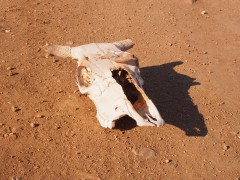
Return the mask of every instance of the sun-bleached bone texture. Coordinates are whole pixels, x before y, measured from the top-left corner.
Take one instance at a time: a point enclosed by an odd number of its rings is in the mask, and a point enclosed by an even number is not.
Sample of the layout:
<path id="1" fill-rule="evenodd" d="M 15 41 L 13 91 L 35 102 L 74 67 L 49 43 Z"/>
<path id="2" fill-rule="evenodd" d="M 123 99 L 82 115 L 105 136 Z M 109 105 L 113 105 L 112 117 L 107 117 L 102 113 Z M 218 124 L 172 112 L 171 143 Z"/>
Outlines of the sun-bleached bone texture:
<path id="1" fill-rule="evenodd" d="M 115 127 L 115 121 L 126 115 L 128 115 L 136 121 L 138 126 L 159 126 L 164 124 L 164 121 L 152 101 L 148 98 L 143 89 L 143 81 L 140 75 L 138 60 L 135 56 L 126 51 L 135 45 L 130 39 L 125 40 L 112 43 L 96 43 L 88 44 L 76 47 L 53 45 L 46 45 L 45 49 L 49 54 L 64 57 L 70 57 L 77 60 L 78 64 L 77 73 L 77 84 L 79 89 L 82 94 L 87 94 L 89 98 L 93 101 L 96 106 L 97 112 L 97 117 L 102 127 L 109 128 Z"/>

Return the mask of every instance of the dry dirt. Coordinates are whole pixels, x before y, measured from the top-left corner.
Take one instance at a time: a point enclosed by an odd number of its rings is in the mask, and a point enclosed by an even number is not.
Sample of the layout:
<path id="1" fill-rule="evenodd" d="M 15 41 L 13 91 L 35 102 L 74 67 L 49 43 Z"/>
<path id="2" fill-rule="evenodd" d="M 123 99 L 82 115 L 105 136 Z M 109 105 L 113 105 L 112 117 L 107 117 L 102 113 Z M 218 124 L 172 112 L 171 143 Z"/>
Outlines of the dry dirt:
<path id="1" fill-rule="evenodd" d="M 240 0 L 199 0 L 192 5 L 183 1 L 171 0 L 167 1 L 161 0 L 113 0 L 70 0 L 66 1 L 60 0 L 0 0 L 0 142 L 0 179 L 188 179 L 239 179 L 240 175 L 240 92 Z M 47 43 L 58 44 L 71 44 L 75 46 L 93 42 L 110 42 L 124 39 L 131 38 L 136 44 L 132 51 L 139 59 L 146 92 L 156 105 L 167 124 L 161 127 L 137 127 L 133 120 L 126 118 L 118 121 L 117 128 L 111 130 L 102 128 L 95 117 L 96 110 L 92 102 L 85 96 L 80 95 L 76 88 L 75 77 L 76 64 L 73 60 L 53 57 L 46 58 L 44 52 L 41 47 Z"/>

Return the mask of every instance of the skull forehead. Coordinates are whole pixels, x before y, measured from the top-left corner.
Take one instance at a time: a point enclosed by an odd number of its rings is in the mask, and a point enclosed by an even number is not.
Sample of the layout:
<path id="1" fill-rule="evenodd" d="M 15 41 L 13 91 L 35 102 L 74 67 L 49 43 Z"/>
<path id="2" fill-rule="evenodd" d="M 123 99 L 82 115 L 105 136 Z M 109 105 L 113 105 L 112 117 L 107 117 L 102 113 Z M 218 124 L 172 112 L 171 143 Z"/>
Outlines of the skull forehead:
<path id="1" fill-rule="evenodd" d="M 117 48 L 114 44 L 110 43 L 92 43 L 90 44 L 82 45 L 77 47 L 73 47 L 71 50 L 71 53 L 74 58 L 80 60 L 84 59 L 84 57 L 88 57 L 89 59 L 93 59 L 98 56 L 102 56 L 110 52 L 121 52 L 121 50 Z"/>
<path id="2" fill-rule="evenodd" d="M 112 69 L 116 67 L 110 60 L 106 59 L 94 58 L 96 59 L 91 59 L 91 61 L 86 60 L 82 62 L 80 66 L 84 66 L 90 69 L 91 69 L 92 73 L 104 78 L 105 77 L 111 77 L 112 75 L 110 69 Z"/>

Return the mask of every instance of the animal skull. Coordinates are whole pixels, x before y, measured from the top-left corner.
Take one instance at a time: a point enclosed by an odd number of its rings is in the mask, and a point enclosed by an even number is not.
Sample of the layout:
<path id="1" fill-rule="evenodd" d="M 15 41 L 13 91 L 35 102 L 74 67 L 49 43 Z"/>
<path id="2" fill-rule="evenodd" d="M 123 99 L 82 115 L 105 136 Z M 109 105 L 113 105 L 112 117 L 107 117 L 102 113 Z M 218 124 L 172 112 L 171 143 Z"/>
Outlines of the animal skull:
<path id="1" fill-rule="evenodd" d="M 126 51 L 135 45 L 130 39 L 125 40 L 112 43 L 96 43 L 88 44 L 76 47 L 53 45 L 46 45 L 45 48 L 49 54 L 61 57 L 70 57 L 77 60 L 78 64 L 77 73 L 77 84 L 79 89 L 82 94 L 87 94 L 96 106 L 97 112 L 97 117 L 102 127 L 109 128 L 115 127 L 115 121 L 124 116 L 127 115 L 136 120 L 138 126 L 159 126 L 164 124 L 164 121 L 152 101 L 148 98 L 143 89 L 143 81 L 141 77 L 137 58 L 133 55 Z"/>

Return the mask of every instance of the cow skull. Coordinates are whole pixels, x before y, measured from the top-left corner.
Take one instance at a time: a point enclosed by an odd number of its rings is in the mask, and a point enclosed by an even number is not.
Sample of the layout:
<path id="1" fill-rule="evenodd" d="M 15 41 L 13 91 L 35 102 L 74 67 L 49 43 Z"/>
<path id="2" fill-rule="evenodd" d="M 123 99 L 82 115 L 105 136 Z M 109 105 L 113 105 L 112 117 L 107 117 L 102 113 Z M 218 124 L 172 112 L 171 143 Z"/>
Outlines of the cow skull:
<path id="1" fill-rule="evenodd" d="M 124 116 L 128 115 L 136 121 L 138 126 L 159 126 L 164 124 L 164 121 L 152 101 L 148 98 L 143 89 L 143 81 L 141 77 L 137 58 L 126 51 L 135 45 L 130 39 L 125 40 L 112 43 L 96 43 L 88 44 L 76 47 L 53 45 L 46 45 L 45 49 L 49 54 L 61 57 L 70 57 L 77 60 L 78 64 L 77 73 L 77 84 L 79 89 L 82 94 L 87 94 L 96 106 L 97 112 L 97 117 L 102 127 L 109 128 L 115 127 L 115 121 Z"/>

